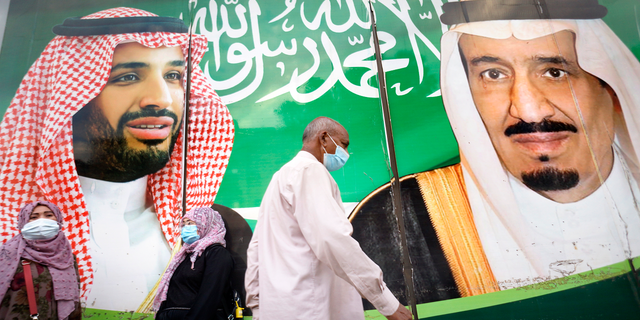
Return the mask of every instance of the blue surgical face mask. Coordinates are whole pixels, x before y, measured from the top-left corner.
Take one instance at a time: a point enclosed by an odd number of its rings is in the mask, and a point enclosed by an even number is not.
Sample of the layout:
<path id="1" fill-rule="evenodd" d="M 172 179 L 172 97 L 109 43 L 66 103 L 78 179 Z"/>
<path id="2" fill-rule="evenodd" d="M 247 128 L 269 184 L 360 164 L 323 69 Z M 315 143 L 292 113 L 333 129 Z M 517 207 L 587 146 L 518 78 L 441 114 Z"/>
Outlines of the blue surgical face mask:
<path id="1" fill-rule="evenodd" d="M 197 233 L 197 226 L 195 225 L 186 225 L 182 228 L 181 235 L 181 236 L 184 242 L 188 244 L 191 244 L 200 239 L 200 237 Z"/>
<path id="2" fill-rule="evenodd" d="M 327 153 L 326 149 L 323 148 L 325 152 L 324 155 L 324 160 L 323 162 L 328 171 L 334 171 L 342 168 L 349 158 L 349 154 L 340 146 L 334 141 L 330 135 L 329 136 L 332 141 L 336 146 L 335 154 L 331 154 Z"/>
<path id="3" fill-rule="evenodd" d="M 21 229 L 21 233 L 24 239 L 31 240 L 44 240 L 51 239 L 59 234 L 60 228 L 58 222 L 53 220 L 44 218 L 41 218 L 34 221 L 28 223 Z"/>

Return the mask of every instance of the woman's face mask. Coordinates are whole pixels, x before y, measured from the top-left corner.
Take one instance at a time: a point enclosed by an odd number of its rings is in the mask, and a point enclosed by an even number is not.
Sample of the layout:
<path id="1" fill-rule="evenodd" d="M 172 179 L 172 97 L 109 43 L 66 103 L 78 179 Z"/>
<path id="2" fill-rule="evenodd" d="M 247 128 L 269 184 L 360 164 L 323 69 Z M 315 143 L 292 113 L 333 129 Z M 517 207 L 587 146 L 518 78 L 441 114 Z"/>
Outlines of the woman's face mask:
<path id="1" fill-rule="evenodd" d="M 197 233 L 197 226 L 195 225 L 186 225 L 182 227 L 181 236 L 184 242 L 188 244 L 191 244 L 200 239 L 200 237 Z"/>
<path id="2" fill-rule="evenodd" d="M 27 223 L 21 230 L 22 237 L 28 240 L 46 240 L 54 238 L 60 231 L 60 227 L 57 221 L 45 218 L 41 218 L 34 221 Z"/>

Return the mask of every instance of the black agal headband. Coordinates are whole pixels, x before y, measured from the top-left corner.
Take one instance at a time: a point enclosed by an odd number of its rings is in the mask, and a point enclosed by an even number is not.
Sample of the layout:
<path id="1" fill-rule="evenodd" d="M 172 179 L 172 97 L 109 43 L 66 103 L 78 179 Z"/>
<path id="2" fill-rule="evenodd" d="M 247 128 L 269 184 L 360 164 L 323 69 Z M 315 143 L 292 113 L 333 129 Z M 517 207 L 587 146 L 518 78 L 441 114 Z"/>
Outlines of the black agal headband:
<path id="1" fill-rule="evenodd" d="M 443 4 L 443 13 L 440 17 L 442 23 L 448 25 L 472 22 L 500 20 L 525 20 L 548 19 L 596 19 L 604 17 L 608 12 L 606 8 L 598 3 L 598 0 L 476 0 L 474 1 L 450 2 Z"/>
<path id="2" fill-rule="evenodd" d="M 184 33 L 188 33 L 188 28 L 183 21 L 177 18 L 169 17 L 143 16 L 145 17 L 138 16 L 134 17 L 107 18 L 99 19 L 82 19 L 78 17 L 65 19 L 63 24 L 54 26 L 53 31 L 56 35 L 67 36 L 85 36 L 115 34 L 151 32 L 161 32 Z"/>

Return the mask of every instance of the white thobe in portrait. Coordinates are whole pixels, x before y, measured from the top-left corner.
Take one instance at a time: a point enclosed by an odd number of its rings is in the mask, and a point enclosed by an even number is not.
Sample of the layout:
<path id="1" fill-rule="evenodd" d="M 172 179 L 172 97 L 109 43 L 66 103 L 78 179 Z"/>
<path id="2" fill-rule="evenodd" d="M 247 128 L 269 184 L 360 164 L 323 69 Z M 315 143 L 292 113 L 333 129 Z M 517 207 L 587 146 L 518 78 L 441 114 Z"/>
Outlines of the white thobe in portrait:
<path id="1" fill-rule="evenodd" d="M 89 246 L 94 274 L 93 283 L 87 301 L 88 308 L 124 311 L 135 311 L 153 287 L 163 272 L 170 258 L 171 250 L 162 232 L 152 202 L 146 200 L 147 176 L 124 184 L 80 177 L 80 182 L 89 213 L 90 233 L 90 241 Z"/>
<path id="2" fill-rule="evenodd" d="M 345 215 L 338 186 L 324 166 L 310 153 L 302 151 L 275 173 L 267 189 L 259 210 L 258 222 L 248 250 L 248 267 L 245 282 L 247 294 L 247 304 L 261 320 L 279 319 L 330 320 L 349 319 L 364 319 L 361 295 L 367 299 L 384 315 L 392 315 L 400 304 L 384 283 L 381 269 L 364 253 L 357 242 L 351 236 L 353 230 Z"/>
<path id="3" fill-rule="evenodd" d="M 533 247 L 539 253 L 537 257 L 547 268 L 545 274 L 537 274 L 529 260 L 513 239 L 511 234 L 495 215 L 489 215 L 484 224 L 476 221 L 479 233 L 493 272 L 502 289 L 507 289 L 587 271 L 620 262 L 640 255 L 640 217 L 637 204 L 640 194 L 637 183 L 629 171 L 623 159 L 615 152 L 613 168 L 605 183 L 594 192 L 583 199 L 572 203 L 558 203 L 546 198 L 531 190 L 510 174 L 510 183 L 518 203 L 521 215 L 533 231 L 531 237 L 526 239 L 526 244 Z"/>

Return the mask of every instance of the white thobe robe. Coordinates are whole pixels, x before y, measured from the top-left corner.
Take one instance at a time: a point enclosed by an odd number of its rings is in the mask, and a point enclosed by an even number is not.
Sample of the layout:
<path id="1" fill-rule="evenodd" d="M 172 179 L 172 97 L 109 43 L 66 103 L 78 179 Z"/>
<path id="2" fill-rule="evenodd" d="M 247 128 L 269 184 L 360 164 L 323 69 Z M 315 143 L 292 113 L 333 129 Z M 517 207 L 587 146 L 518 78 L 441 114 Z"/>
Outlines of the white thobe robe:
<path id="1" fill-rule="evenodd" d="M 248 250 L 248 266 L 245 282 L 247 294 L 247 305 L 259 319 L 295 319 L 314 320 L 364 319 L 361 295 L 371 302 L 383 315 L 392 315 L 400 304 L 384 283 L 381 269 L 364 253 L 357 242 L 351 236 L 353 230 L 345 215 L 338 186 L 324 166 L 310 153 L 302 151 L 275 173 L 267 189 L 259 210 L 258 222 Z"/>
<path id="2" fill-rule="evenodd" d="M 122 311 L 135 311 L 140 305 L 162 274 L 170 257 L 171 251 L 162 231 L 152 203 L 146 200 L 147 176 L 124 184 L 80 177 L 80 182 L 89 213 L 90 239 L 89 247 L 94 274 L 93 283 L 87 301 L 87 307 L 91 308 Z"/>
<path id="3" fill-rule="evenodd" d="M 513 176 L 509 175 L 509 180 L 518 203 L 521 215 L 533 231 L 530 238 L 526 238 L 526 244 L 533 247 L 540 253 L 537 257 L 547 268 L 544 274 L 537 274 L 529 259 L 515 241 L 512 234 L 495 215 L 489 215 L 483 220 L 476 219 L 476 225 L 493 272 L 503 290 L 587 271 L 620 262 L 640 255 L 640 214 L 637 202 L 640 198 L 640 191 L 623 158 L 615 153 L 613 168 L 605 183 L 594 192 L 583 199 L 572 203 L 558 203 L 544 197 L 528 188 Z"/>

